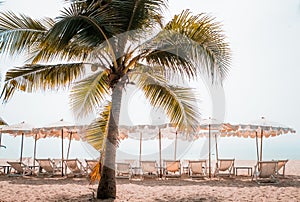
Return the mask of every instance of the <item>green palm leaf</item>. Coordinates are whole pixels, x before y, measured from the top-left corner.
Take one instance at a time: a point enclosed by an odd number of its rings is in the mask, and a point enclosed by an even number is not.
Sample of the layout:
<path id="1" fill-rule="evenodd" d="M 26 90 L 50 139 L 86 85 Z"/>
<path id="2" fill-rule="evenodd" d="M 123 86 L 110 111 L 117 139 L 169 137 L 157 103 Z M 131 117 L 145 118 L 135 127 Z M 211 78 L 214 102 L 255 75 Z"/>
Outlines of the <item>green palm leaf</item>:
<path id="1" fill-rule="evenodd" d="M 85 138 L 89 144 L 91 144 L 95 149 L 99 151 L 103 151 L 105 144 L 104 144 L 107 134 L 107 130 L 109 117 L 111 105 L 111 103 L 107 103 L 103 108 L 102 112 L 101 112 L 99 117 L 92 122 L 87 128 L 86 131 Z"/>
<path id="2" fill-rule="evenodd" d="M 166 30 L 176 31 L 176 32 L 185 36 L 195 42 L 197 46 L 193 43 L 192 44 L 193 51 L 191 53 L 199 64 L 207 64 L 199 67 L 205 69 L 210 75 L 211 73 L 212 78 L 217 77 L 223 79 L 227 74 L 231 59 L 230 54 L 230 49 L 228 44 L 225 40 L 225 36 L 222 31 L 220 23 L 214 22 L 214 18 L 201 14 L 193 16 L 189 10 L 184 10 L 180 15 L 176 15 L 164 28 Z"/>
<path id="3" fill-rule="evenodd" d="M 108 83 L 108 71 L 104 70 L 96 73 L 90 76 L 75 83 L 71 90 L 70 97 L 70 104 L 73 111 L 79 116 L 83 116 L 87 115 L 92 112 L 97 111 L 97 108 L 102 105 L 103 101 L 105 101 L 110 92 L 110 89 Z"/>
<path id="4" fill-rule="evenodd" d="M 68 87 L 73 81 L 81 76 L 84 72 L 84 65 L 81 63 L 69 63 L 67 64 L 45 65 L 27 65 L 21 68 L 10 69 L 6 74 L 5 84 L 1 96 L 4 101 L 8 101 L 11 97 L 15 90 L 21 90 L 26 92 L 30 92 L 38 90 L 44 90 L 44 91 L 49 89 L 54 90 L 59 88 Z"/>
<path id="5" fill-rule="evenodd" d="M 1 52 L 8 54 L 14 55 L 12 54 L 20 53 L 23 51 L 28 50 L 32 47 L 36 46 L 42 39 L 49 28 L 53 26 L 54 22 L 51 18 L 47 18 L 40 20 L 35 20 L 27 16 L 23 15 L 19 16 L 11 12 L 5 13 L 0 13 L 0 22 Z"/>
<path id="6" fill-rule="evenodd" d="M 195 130 L 199 120 L 200 114 L 196 106 L 197 98 L 197 93 L 191 88 L 182 87 L 173 85 L 170 84 L 170 81 L 163 79 L 167 77 L 157 71 L 153 70 L 153 68 L 148 68 L 148 72 L 138 71 L 138 70 L 130 73 L 130 78 L 136 83 L 139 88 L 143 90 L 145 96 L 153 107 L 161 107 L 165 112 L 170 119 L 170 122 L 175 124 L 180 130 Z M 146 66 L 143 67 L 146 69 Z"/>

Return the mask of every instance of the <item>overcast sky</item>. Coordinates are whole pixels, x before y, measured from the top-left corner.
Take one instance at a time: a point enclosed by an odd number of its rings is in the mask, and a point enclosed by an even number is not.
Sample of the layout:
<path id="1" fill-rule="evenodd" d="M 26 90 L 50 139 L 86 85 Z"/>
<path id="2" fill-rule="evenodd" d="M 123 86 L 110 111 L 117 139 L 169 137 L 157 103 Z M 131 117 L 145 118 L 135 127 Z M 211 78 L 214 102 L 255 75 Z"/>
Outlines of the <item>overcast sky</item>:
<path id="1" fill-rule="evenodd" d="M 300 132 L 300 81 L 299 77 L 300 73 L 299 63 L 300 53 L 299 49 L 300 45 L 300 0 L 253 0 L 249 1 L 231 0 L 191 0 L 187 1 L 169 0 L 169 10 L 165 13 L 169 20 L 174 14 L 178 14 L 184 9 L 190 9 L 193 14 L 206 13 L 216 18 L 215 20 L 221 22 L 232 51 L 232 62 L 229 74 L 224 83 L 225 107 L 225 121 L 236 123 L 246 123 L 264 116 L 273 121 L 292 127 Z M 16 123 L 24 120 L 39 125 L 57 121 L 61 118 L 71 119 L 73 114 L 68 111 L 68 102 L 66 93 L 62 92 L 58 94 L 54 93 L 33 95 L 31 94 L 17 93 L 11 101 L 0 109 L 0 116 L 9 123 Z M 30 0 L 24 1 L 8 0 L 1 6 L 16 12 L 24 13 L 34 17 L 46 16 L 55 17 L 62 1 L 44 1 Z M 275 138 L 272 142 L 276 147 L 281 149 L 288 157 L 300 159 L 300 139 L 298 134 Z M 7 60 L 1 70 L 5 72 L 10 65 L 20 65 L 22 61 L 11 61 Z M 209 93 L 203 92 L 203 100 L 210 100 Z M 208 116 L 207 111 L 203 113 Z"/>

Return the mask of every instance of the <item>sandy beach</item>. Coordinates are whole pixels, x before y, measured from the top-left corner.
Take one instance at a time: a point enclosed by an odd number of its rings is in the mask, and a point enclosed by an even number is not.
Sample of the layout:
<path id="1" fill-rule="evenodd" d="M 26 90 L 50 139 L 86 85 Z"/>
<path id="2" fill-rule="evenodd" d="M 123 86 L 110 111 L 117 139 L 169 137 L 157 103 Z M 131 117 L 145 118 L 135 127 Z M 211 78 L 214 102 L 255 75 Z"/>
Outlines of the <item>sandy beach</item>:
<path id="1" fill-rule="evenodd" d="M 215 178 L 209 179 L 198 179 L 198 180 L 186 178 L 181 179 L 159 180 L 148 179 L 143 181 L 134 180 L 130 182 L 125 179 L 117 179 L 117 198 L 114 200 L 102 200 L 105 201 L 114 201 L 118 202 L 125 201 L 271 201 L 300 201 L 300 161 L 290 160 L 286 166 L 286 178 L 280 178 L 279 184 L 269 184 L 259 185 L 251 180 L 251 177 L 239 176 L 228 179 L 219 179 Z M 94 198 L 96 194 L 97 184 L 91 186 L 86 178 L 71 178 L 61 177 L 47 178 L 31 176 L 21 177 L 8 177 L 2 174 L 0 177 L 0 187 L 1 191 L 0 202 L 25 201 L 101 201 Z M 241 165 L 247 162 L 240 162 Z"/>

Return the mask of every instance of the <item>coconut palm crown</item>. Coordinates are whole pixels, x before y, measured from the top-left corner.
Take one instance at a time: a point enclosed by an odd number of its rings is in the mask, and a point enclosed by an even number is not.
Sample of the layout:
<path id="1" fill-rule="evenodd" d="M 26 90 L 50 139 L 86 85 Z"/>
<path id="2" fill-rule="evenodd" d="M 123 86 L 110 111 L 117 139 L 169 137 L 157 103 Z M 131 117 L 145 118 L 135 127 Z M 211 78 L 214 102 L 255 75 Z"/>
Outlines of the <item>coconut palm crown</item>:
<path id="1" fill-rule="evenodd" d="M 204 14 L 193 15 L 189 10 L 184 10 L 167 23 L 164 23 L 162 13 L 168 3 L 164 0 L 88 0 L 86 1 L 70 1 L 69 6 L 63 9 L 60 16 L 54 19 L 46 18 L 37 20 L 25 15 L 18 15 L 11 12 L 4 12 L 0 14 L 1 53 L 9 55 L 27 55 L 25 66 L 11 68 L 6 74 L 5 82 L 1 97 L 5 103 L 11 98 L 16 90 L 31 92 L 39 90 L 55 90 L 62 88 L 71 87 L 70 103 L 74 112 L 79 116 L 85 116 L 92 112 L 99 112 L 99 109 L 104 109 L 105 118 L 99 120 L 92 124 L 94 131 L 90 142 L 101 149 L 104 154 L 101 171 L 101 177 L 98 188 L 97 198 L 116 198 L 115 166 L 116 148 L 118 144 L 118 129 L 122 95 L 124 88 L 129 85 L 133 85 L 142 91 L 153 107 L 159 107 L 163 109 L 170 120 L 180 130 L 194 130 L 199 120 L 199 111 L 196 106 L 197 97 L 193 89 L 180 85 L 174 85 L 174 79 L 178 81 L 195 78 L 199 75 L 204 74 L 209 75 L 213 82 L 221 82 L 226 76 L 230 63 L 230 50 L 220 25 L 214 19 Z M 104 143 L 100 144 L 101 137 Z"/>

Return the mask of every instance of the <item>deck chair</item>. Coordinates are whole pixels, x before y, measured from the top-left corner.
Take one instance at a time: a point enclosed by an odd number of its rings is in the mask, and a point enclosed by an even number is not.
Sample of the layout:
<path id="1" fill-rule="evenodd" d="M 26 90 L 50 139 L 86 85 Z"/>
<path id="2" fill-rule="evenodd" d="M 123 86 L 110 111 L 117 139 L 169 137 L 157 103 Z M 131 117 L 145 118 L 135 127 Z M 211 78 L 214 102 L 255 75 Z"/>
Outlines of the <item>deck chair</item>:
<path id="1" fill-rule="evenodd" d="M 140 162 L 141 166 L 142 178 L 147 177 L 158 177 L 158 172 L 157 165 L 156 161 L 142 161 Z"/>
<path id="2" fill-rule="evenodd" d="M 235 159 L 218 159 L 216 163 L 215 176 L 218 177 L 230 177 L 234 175 L 234 163 Z"/>
<path id="3" fill-rule="evenodd" d="M 85 169 L 87 174 L 91 173 L 92 171 L 99 162 L 99 160 L 93 160 L 85 159 L 86 164 L 86 168 Z"/>
<path id="4" fill-rule="evenodd" d="M 189 177 L 195 178 L 197 177 L 201 177 L 201 178 L 205 177 L 207 172 L 206 171 L 207 168 L 206 164 L 206 160 L 192 160 L 190 161 L 189 162 Z"/>
<path id="5" fill-rule="evenodd" d="M 131 179 L 131 168 L 130 163 L 116 163 L 116 178 L 126 178 Z"/>
<path id="6" fill-rule="evenodd" d="M 64 160 L 64 162 L 66 166 L 66 167 L 70 172 L 65 174 L 68 176 L 80 176 L 78 177 L 85 175 L 86 173 L 86 172 L 83 165 L 82 164 L 78 159 L 66 159 L 68 160 Z"/>
<path id="7" fill-rule="evenodd" d="M 285 166 L 288 161 L 287 159 L 285 160 L 277 160 L 278 163 L 277 168 L 277 175 L 283 177 L 285 177 Z M 281 173 L 278 171 L 282 170 L 282 172 Z"/>
<path id="8" fill-rule="evenodd" d="M 7 164 L 9 164 L 11 166 L 10 171 L 8 175 L 9 176 L 24 176 L 31 175 L 33 174 L 33 170 L 28 167 L 27 165 L 22 162 L 7 162 Z"/>
<path id="9" fill-rule="evenodd" d="M 181 167 L 180 160 L 164 160 L 164 163 L 165 167 L 163 176 L 167 179 L 167 178 L 171 178 L 175 177 L 180 178 L 181 176 Z"/>
<path id="10" fill-rule="evenodd" d="M 38 175 L 42 174 L 46 174 L 50 176 L 53 176 L 57 174 L 61 174 L 61 172 L 60 168 L 56 166 L 54 162 L 50 159 L 49 158 L 47 159 L 36 159 L 36 160 L 38 163 L 40 168 L 38 174 Z"/>
<path id="11" fill-rule="evenodd" d="M 265 183 L 278 183 L 277 172 L 278 161 L 259 161 L 255 167 L 254 168 L 254 174 L 252 178 L 252 180 L 255 179 L 255 180 L 258 184 Z"/>

